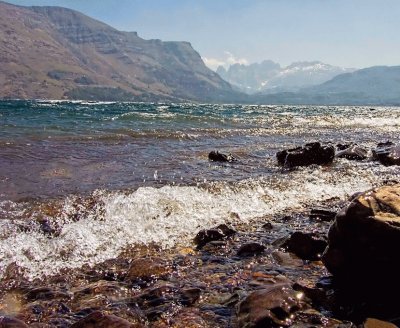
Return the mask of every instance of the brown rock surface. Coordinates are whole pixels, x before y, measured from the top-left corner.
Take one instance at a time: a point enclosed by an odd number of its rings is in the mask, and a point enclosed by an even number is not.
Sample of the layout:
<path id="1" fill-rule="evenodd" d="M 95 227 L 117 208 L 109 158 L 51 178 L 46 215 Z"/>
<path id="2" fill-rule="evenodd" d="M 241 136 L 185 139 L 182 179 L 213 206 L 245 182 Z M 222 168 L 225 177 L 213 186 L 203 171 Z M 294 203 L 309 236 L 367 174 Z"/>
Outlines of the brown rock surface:
<path id="1" fill-rule="evenodd" d="M 290 326 L 294 317 L 294 313 L 304 307 L 304 304 L 302 300 L 303 293 L 294 291 L 290 285 L 286 283 L 278 284 L 280 283 L 255 291 L 248 295 L 244 300 L 239 303 L 238 310 L 238 321 L 240 327 L 252 328 L 271 327 Z"/>
<path id="2" fill-rule="evenodd" d="M 329 245 L 323 256 L 324 263 L 330 272 L 335 275 L 346 276 L 357 274 L 372 276 L 375 274 L 383 276 L 394 275 L 399 272 L 399 260 L 398 251 L 400 247 L 400 184 L 380 187 L 358 195 L 346 208 L 339 212 L 329 232 Z"/>

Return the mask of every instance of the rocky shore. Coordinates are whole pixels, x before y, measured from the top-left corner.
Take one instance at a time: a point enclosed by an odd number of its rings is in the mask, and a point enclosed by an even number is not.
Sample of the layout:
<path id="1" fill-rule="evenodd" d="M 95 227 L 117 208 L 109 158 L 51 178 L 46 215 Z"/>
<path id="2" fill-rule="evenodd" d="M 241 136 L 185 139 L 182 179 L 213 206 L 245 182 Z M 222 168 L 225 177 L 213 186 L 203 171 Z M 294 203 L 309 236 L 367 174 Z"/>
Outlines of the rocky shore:
<path id="1" fill-rule="evenodd" d="M 260 217 L 248 223 L 234 226 L 221 225 L 197 233 L 191 246 L 162 249 L 156 245 L 137 246 L 126 249 L 119 257 L 91 267 L 65 271 L 60 274 L 31 281 L 24 280 L 16 265 L 8 266 L 0 285 L 0 327 L 230 327 L 395 327 L 400 324 L 400 312 L 397 299 L 400 289 L 397 281 L 400 271 L 397 247 L 400 242 L 400 183 L 388 181 L 374 189 L 355 194 L 347 202 L 335 198 L 316 204 L 304 211 Z M 368 151 L 356 145 L 331 146 L 312 143 L 301 147 L 280 152 L 276 157 L 284 169 L 292 169 L 299 165 L 328 165 L 338 156 L 353 160 L 366 160 Z M 388 143 L 378 145 L 372 155 L 384 165 L 398 165 L 398 146 Z M 56 232 L 47 222 L 41 223 L 51 239 Z M 229 160 L 227 156 L 219 156 L 217 160 Z"/>

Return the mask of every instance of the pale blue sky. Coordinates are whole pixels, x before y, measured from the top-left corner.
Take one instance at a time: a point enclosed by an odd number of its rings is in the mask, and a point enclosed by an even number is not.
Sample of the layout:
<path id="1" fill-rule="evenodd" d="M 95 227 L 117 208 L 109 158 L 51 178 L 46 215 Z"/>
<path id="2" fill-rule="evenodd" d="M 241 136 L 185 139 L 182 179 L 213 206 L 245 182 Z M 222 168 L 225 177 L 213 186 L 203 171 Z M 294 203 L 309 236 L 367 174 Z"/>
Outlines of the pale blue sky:
<path id="1" fill-rule="evenodd" d="M 295 61 L 318 60 L 335 65 L 358 68 L 379 65 L 400 65 L 400 0 L 117 0 L 13 0 L 8 2 L 21 5 L 56 5 L 75 9 L 122 30 L 137 31 L 142 38 L 158 38 L 164 40 L 190 41 L 194 47 L 211 66 L 220 63 L 246 62 L 250 63 L 270 59 L 285 65 Z"/>

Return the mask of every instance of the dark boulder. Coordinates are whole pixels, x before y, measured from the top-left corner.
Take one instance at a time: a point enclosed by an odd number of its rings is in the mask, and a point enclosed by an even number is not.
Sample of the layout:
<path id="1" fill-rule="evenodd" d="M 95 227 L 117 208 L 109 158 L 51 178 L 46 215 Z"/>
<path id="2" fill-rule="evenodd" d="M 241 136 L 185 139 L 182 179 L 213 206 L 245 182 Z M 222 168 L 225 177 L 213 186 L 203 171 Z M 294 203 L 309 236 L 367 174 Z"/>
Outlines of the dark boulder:
<path id="1" fill-rule="evenodd" d="M 265 248 L 265 246 L 259 243 L 254 242 L 250 242 L 250 243 L 243 244 L 239 249 L 237 253 L 238 256 L 245 257 L 249 256 L 258 255 L 264 252 Z"/>
<path id="2" fill-rule="evenodd" d="M 337 151 L 335 156 L 338 158 L 345 158 L 349 160 L 363 160 L 367 159 L 368 155 L 368 151 L 365 149 L 361 147 L 356 144 L 342 145 L 338 144 L 340 145 L 337 145 L 338 151 Z"/>
<path id="3" fill-rule="evenodd" d="M 386 166 L 396 165 L 400 165 L 400 146 L 398 145 L 393 144 L 393 143 L 389 141 L 385 143 L 379 143 L 375 149 L 373 151 L 373 155 L 374 159 L 379 161 L 382 164 Z"/>
<path id="4" fill-rule="evenodd" d="M 323 261 L 328 270 L 337 277 L 359 280 L 361 277 L 377 279 L 384 276 L 387 282 L 389 276 L 396 277 L 400 274 L 399 256 L 400 242 L 400 184 L 395 184 L 373 189 L 355 197 L 348 206 L 338 213 L 329 231 L 328 238 L 329 245 L 323 255 Z"/>
<path id="5" fill-rule="evenodd" d="M 202 248 L 203 246 L 212 241 L 224 240 L 225 239 L 235 234 L 237 232 L 226 225 L 222 224 L 218 226 L 212 229 L 206 230 L 202 230 L 198 233 L 194 239 L 194 243 L 196 244 L 198 249 Z"/>
<path id="6" fill-rule="evenodd" d="M 323 165 L 332 163 L 335 155 L 335 148 L 331 145 L 321 145 L 318 141 L 313 143 L 309 143 L 302 147 L 298 147 L 293 149 L 284 150 L 277 153 L 277 158 L 279 165 L 286 167 L 307 166 L 313 164 Z"/>
<path id="7" fill-rule="evenodd" d="M 238 304 L 238 319 L 239 327 L 253 328 L 274 327 L 286 327 L 291 325 L 295 316 L 295 312 L 305 307 L 305 303 L 302 299 L 304 293 L 293 290 L 290 284 L 280 283 L 255 291 L 250 294 L 242 301 Z"/>
<path id="8" fill-rule="evenodd" d="M 209 160 L 213 161 L 222 162 L 232 162 L 236 161 L 236 157 L 235 159 L 231 154 L 224 154 L 217 151 L 211 151 L 208 156 Z"/>
<path id="9" fill-rule="evenodd" d="M 289 251 L 293 253 L 302 259 L 307 260 L 319 260 L 327 245 L 325 238 L 318 235 L 314 233 L 308 233 L 296 231 L 282 244 Z"/>

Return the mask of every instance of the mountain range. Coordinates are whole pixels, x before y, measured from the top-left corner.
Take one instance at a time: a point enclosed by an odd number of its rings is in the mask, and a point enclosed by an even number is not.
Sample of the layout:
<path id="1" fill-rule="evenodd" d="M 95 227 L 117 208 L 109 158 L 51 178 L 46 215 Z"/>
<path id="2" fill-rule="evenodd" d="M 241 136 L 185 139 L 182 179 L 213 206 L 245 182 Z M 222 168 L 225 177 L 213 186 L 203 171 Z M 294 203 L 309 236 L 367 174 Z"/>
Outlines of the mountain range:
<path id="1" fill-rule="evenodd" d="M 269 60 L 266 60 L 260 63 L 254 63 L 249 65 L 239 64 L 235 64 L 226 69 L 222 66 L 218 67 L 217 72 L 221 77 L 244 92 L 251 94 L 260 92 L 263 93 L 292 92 L 301 90 L 303 88 L 321 84 L 331 79 L 340 74 L 354 71 L 356 69 L 343 68 L 330 65 L 318 61 L 306 62 L 296 62 L 284 68 L 279 64 Z"/>
<path id="2" fill-rule="evenodd" d="M 193 100 L 198 101 L 228 101 L 237 97 L 237 92 L 217 74 L 206 67 L 200 56 L 188 42 L 163 42 L 159 40 L 144 40 L 134 32 L 122 32 L 73 10 L 57 7 L 23 7 L 0 2 L 0 97 L 7 98 L 91 99 L 102 100 L 173 101 Z"/>
<path id="3" fill-rule="evenodd" d="M 283 68 L 278 64 L 271 61 L 248 65 L 233 65 L 227 70 L 221 67 L 215 72 L 206 67 L 200 56 L 188 42 L 164 42 L 160 40 L 144 40 L 135 32 L 124 32 L 70 9 L 55 7 L 26 7 L 13 5 L 0 1 L 0 99 L 67 99 L 120 101 L 191 102 L 275 104 L 359 104 L 400 105 L 400 66 L 380 66 L 357 70 L 340 68 L 319 62 L 298 62 Z"/>

